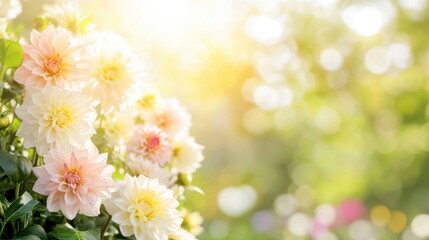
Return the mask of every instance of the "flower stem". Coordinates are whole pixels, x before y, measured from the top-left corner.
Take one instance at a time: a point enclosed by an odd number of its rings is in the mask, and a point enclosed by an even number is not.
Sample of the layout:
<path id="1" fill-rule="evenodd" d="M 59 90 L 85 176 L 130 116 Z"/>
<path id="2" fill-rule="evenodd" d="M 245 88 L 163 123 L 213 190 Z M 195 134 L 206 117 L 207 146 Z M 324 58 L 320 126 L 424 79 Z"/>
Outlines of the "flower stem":
<path id="1" fill-rule="evenodd" d="M 7 223 L 2 222 L 0 232 L 0 239 L 2 234 L 3 234 L 4 228 L 6 224 Z"/>
<path id="2" fill-rule="evenodd" d="M 100 239 L 102 240 L 107 229 L 111 221 L 112 217 L 111 215 L 108 215 L 108 218 L 100 234 Z"/>
<path id="3" fill-rule="evenodd" d="M 33 167 L 36 167 L 38 164 L 38 155 L 35 148 L 33 148 L 34 153 L 33 154 Z"/>
<path id="4" fill-rule="evenodd" d="M 18 199 L 20 195 L 20 189 L 21 183 L 17 183 L 15 187 L 15 199 Z"/>
<path id="5" fill-rule="evenodd" d="M 104 112 L 103 111 L 100 115 L 100 120 L 98 128 L 99 129 L 103 128 L 102 127 L 103 120 L 104 116 Z"/>
<path id="6" fill-rule="evenodd" d="M 0 89 L 0 100 L 1 98 L 0 105 L 0 110 L 1 110 L 3 103 L 2 95 L 3 91 L 3 87 L 4 83 L 3 81 L 4 77 L 5 74 L 7 69 L 5 69 L 7 68 L 3 66 L 1 71 L 0 74 L 0 82 L 1 80 Z"/>

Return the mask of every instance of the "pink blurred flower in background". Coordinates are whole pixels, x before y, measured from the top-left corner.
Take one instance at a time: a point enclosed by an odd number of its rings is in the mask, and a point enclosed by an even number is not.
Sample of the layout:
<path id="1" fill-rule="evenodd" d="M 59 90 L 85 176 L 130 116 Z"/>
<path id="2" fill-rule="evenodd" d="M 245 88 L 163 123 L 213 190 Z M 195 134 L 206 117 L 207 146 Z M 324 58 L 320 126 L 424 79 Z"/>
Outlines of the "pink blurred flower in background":
<path id="1" fill-rule="evenodd" d="M 366 213 L 366 208 L 362 202 L 358 200 L 353 199 L 349 199 L 341 203 L 337 208 L 337 218 L 336 225 L 347 225 L 352 223 L 356 220 L 360 219 L 364 217 Z"/>

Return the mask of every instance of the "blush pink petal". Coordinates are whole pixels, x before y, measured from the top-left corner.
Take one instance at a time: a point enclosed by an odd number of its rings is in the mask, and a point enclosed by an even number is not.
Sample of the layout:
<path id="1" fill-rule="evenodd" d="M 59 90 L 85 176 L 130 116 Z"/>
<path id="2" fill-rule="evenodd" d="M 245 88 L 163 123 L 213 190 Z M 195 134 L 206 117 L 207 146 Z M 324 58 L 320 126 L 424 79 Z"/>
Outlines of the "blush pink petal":
<path id="1" fill-rule="evenodd" d="M 99 210 L 102 200 L 110 198 L 113 191 L 115 191 L 115 184 L 111 176 L 113 166 L 106 164 L 107 158 L 107 154 L 98 154 L 98 150 L 92 149 L 89 151 L 85 149 L 61 152 L 61 151 L 54 149 L 49 151 L 45 156 L 45 165 L 32 169 L 38 178 L 33 188 L 34 191 L 44 195 L 48 195 L 47 207 L 49 211 L 56 211 L 60 210 L 68 219 L 73 219 L 78 212 L 90 216 L 95 216 L 99 214 Z"/>

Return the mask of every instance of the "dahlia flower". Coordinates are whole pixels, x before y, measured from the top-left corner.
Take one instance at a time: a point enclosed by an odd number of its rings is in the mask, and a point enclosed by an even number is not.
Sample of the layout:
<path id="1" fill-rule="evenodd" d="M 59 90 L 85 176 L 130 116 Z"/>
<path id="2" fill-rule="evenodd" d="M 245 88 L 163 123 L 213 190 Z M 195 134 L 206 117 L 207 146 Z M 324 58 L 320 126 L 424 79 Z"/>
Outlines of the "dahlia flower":
<path id="1" fill-rule="evenodd" d="M 182 227 L 194 235 L 198 235 L 202 233 L 203 232 L 203 228 L 201 226 L 204 220 L 202 216 L 201 216 L 199 212 L 190 212 L 186 209 L 182 209 L 181 213 L 182 219 L 183 217 Z"/>
<path id="2" fill-rule="evenodd" d="M 149 121 L 155 117 L 158 112 L 159 114 L 163 107 L 163 100 L 159 94 L 155 91 L 151 89 L 147 90 L 147 89 L 143 91 L 143 94 L 140 99 L 136 102 L 136 106 L 138 113 L 138 117 L 145 122 Z"/>
<path id="3" fill-rule="evenodd" d="M 178 100 L 174 98 L 168 98 L 164 100 L 163 108 L 154 116 L 151 122 L 159 127 L 171 137 L 175 136 L 179 134 L 186 134 L 189 132 L 191 125 L 191 117 L 184 107 L 180 104 Z"/>
<path id="4" fill-rule="evenodd" d="M 114 112 L 105 115 L 102 121 L 102 128 L 105 132 L 107 136 L 109 146 L 116 146 L 125 149 L 125 143 L 129 141 L 132 137 L 135 126 L 134 125 L 133 112 L 130 110 L 126 110 L 123 112 Z"/>
<path id="5" fill-rule="evenodd" d="M 34 175 L 38 178 L 33 187 L 33 191 L 43 195 L 48 195 L 47 203 L 47 207 L 50 212 L 60 211 L 69 219 L 73 219 L 78 212 L 88 216 L 97 216 L 100 212 L 101 201 L 111 197 L 111 193 L 115 190 L 115 183 L 112 179 L 111 176 L 114 171 L 114 167 L 110 165 L 106 164 L 107 158 L 107 153 L 99 154 L 95 146 L 88 149 L 75 150 L 70 153 L 67 151 L 63 152 L 56 149 L 51 150 L 45 155 L 44 159 L 45 165 L 33 168 Z"/>
<path id="6" fill-rule="evenodd" d="M 124 236 L 128 237 L 134 234 L 137 239 L 147 239 L 168 240 L 169 235 L 179 230 L 182 220 L 180 217 L 180 212 L 176 209 L 179 204 L 177 200 L 173 197 L 173 192 L 160 184 L 157 179 L 150 179 L 142 175 L 135 177 L 126 174 L 124 180 L 118 183 L 120 191 L 113 193 L 112 198 L 104 202 L 107 212 L 112 215 L 112 220 L 118 224 L 121 232 Z"/>
<path id="7" fill-rule="evenodd" d="M 23 137 L 23 145 L 27 148 L 36 147 L 38 155 L 44 155 L 49 149 L 80 148 L 95 132 L 92 124 L 96 117 L 96 113 L 86 96 L 80 93 L 69 91 L 53 86 L 48 86 L 42 89 L 40 88 L 29 88 L 25 97 L 23 104 L 16 109 L 16 113 L 22 122 L 16 134 L 18 136 Z"/>
<path id="8" fill-rule="evenodd" d="M 190 233 L 183 229 L 180 229 L 180 230 L 172 234 L 170 234 L 168 240 L 196 240 L 196 236 Z"/>
<path id="9" fill-rule="evenodd" d="M 113 34 L 102 34 L 98 33 L 94 42 L 88 50 L 88 58 L 92 65 L 90 73 L 90 81 L 85 90 L 85 91 L 95 102 L 99 103 L 102 110 L 105 114 L 111 111 L 122 111 L 129 105 L 137 100 L 141 95 L 141 89 L 144 77 L 144 68 L 127 46 L 125 41 L 118 36 Z"/>
<path id="10" fill-rule="evenodd" d="M 72 32 L 78 34 L 83 34 L 88 32 L 92 30 L 96 26 L 89 22 L 90 18 L 86 16 L 81 15 L 79 9 L 74 5 L 70 3 L 63 3 L 65 4 L 49 5 L 44 6 L 44 15 L 49 18 L 55 20 L 58 25 L 68 29 Z"/>
<path id="11" fill-rule="evenodd" d="M 142 127 L 138 128 L 135 132 L 133 137 L 127 144 L 127 150 L 129 154 L 141 155 L 144 159 L 149 160 L 162 166 L 167 162 L 171 160 L 172 154 L 172 146 L 168 140 L 168 136 L 160 129 L 156 125 L 147 124 Z"/>
<path id="12" fill-rule="evenodd" d="M 139 175 L 141 174 L 152 179 L 156 178 L 162 185 L 168 186 L 174 183 L 175 179 L 172 174 L 165 169 L 161 168 L 158 164 L 152 161 L 144 159 L 141 155 L 129 154 L 125 162 L 127 166 L 133 175 Z"/>
<path id="13" fill-rule="evenodd" d="M 31 31 L 31 45 L 24 45 L 24 59 L 22 64 L 16 71 L 14 75 L 14 80 L 28 87 L 32 86 L 41 87 L 48 85 L 52 85 L 71 90 L 80 90 L 83 88 L 82 81 L 87 79 L 88 64 L 81 59 L 79 55 L 81 48 L 77 39 L 72 36 L 70 32 L 63 28 L 59 27 L 56 28 L 52 25 L 40 33 L 35 30 Z"/>
<path id="14" fill-rule="evenodd" d="M 194 138 L 186 135 L 178 135 L 173 141 L 173 157 L 170 163 L 173 171 L 176 171 L 182 173 L 191 173 L 196 171 L 196 169 L 200 167 L 202 162 L 204 158 L 202 152 L 204 148 L 202 145 L 196 143 Z"/>

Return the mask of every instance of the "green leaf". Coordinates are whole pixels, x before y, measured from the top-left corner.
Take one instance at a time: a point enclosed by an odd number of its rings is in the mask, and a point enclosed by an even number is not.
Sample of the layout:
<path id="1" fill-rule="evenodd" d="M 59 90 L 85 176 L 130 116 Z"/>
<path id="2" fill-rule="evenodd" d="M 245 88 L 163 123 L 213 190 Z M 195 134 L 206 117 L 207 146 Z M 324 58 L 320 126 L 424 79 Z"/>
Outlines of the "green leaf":
<path id="1" fill-rule="evenodd" d="M 7 209 L 10 205 L 10 202 L 2 195 L 0 195 L 0 203 L 1 205 L 6 207 Z"/>
<path id="2" fill-rule="evenodd" d="M 33 235 L 24 235 L 26 236 L 21 236 L 14 239 L 19 240 L 40 240 L 42 239 L 37 236 Z"/>
<path id="3" fill-rule="evenodd" d="M 11 179 L 7 177 L 0 180 L 0 192 L 4 194 L 7 191 L 15 188 L 15 184 L 13 184 L 11 180 L 9 180 Z"/>
<path id="4" fill-rule="evenodd" d="M 0 215 L 3 217 L 5 213 L 5 209 L 7 209 L 10 205 L 9 201 L 2 195 L 0 195 Z"/>
<path id="5" fill-rule="evenodd" d="M 19 67 L 22 63 L 24 55 L 23 49 L 19 43 L 17 42 L 6 39 L 2 39 L 1 41 L 0 39 L 0 63 L 2 67 L 7 69 L 10 68 L 15 68 Z"/>
<path id="6" fill-rule="evenodd" d="M 93 236 L 97 233 L 96 232 L 84 231 L 79 231 L 72 228 L 70 228 L 64 225 L 58 225 L 54 230 L 52 233 L 52 236 L 60 240 L 98 240 L 98 236 Z"/>
<path id="7" fill-rule="evenodd" d="M 17 156 L 13 154 L 11 154 L 5 151 L 0 151 L 0 167 L 3 169 L 7 176 L 9 176 L 11 180 L 15 183 L 20 183 L 24 181 L 30 174 L 32 169 L 32 164 L 30 160 L 22 156 Z"/>
<path id="8" fill-rule="evenodd" d="M 38 201 L 33 199 L 31 195 L 27 192 L 23 192 L 25 193 L 20 197 L 12 202 L 10 206 L 6 209 L 5 213 L 5 217 L 4 224 L 8 222 L 14 221 L 18 219 L 31 212 L 33 209 L 38 203 Z"/>
<path id="9" fill-rule="evenodd" d="M 18 239 L 26 239 L 25 237 L 31 236 L 35 236 L 38 239 L 44 240 L 47 239 L 47 235 L 45 231 L 42 226 L 36 224 L 28 227 L 22 231 L 17 234 Z M 30 238 L 28 239 L 32 239 L 34 238 Z"/>

